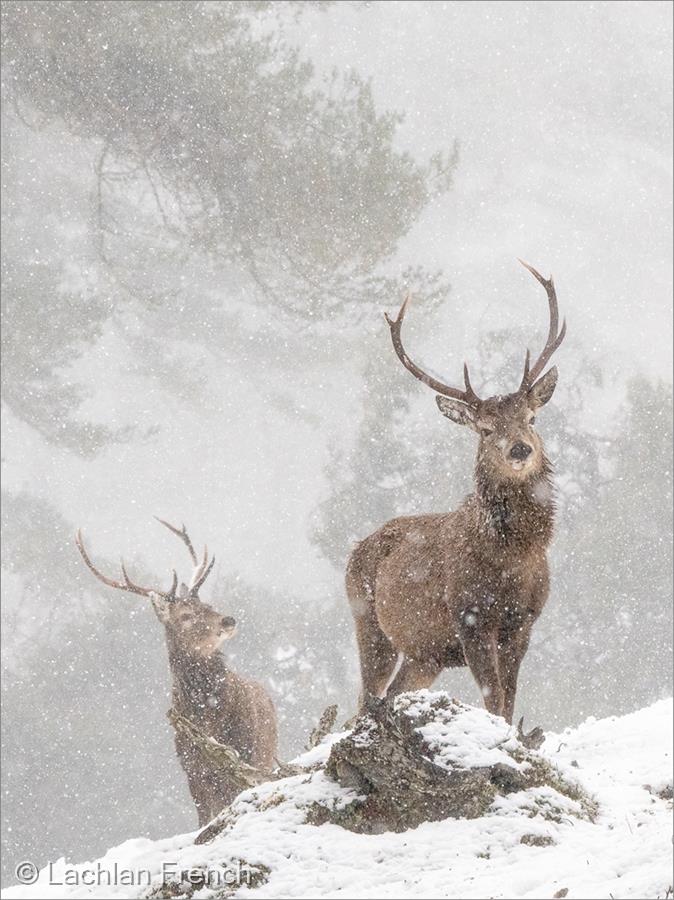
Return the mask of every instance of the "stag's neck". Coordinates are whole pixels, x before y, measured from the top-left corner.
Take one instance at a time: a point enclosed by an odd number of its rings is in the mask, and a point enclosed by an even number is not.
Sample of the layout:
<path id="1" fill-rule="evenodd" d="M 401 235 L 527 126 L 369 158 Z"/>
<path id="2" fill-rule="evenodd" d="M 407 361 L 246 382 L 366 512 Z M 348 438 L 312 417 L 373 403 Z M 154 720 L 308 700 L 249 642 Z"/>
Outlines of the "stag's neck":
<path id="1" fill-rule="evenodd" d="M 188 653 L 167 634 L 168 657 L 172 678 L 173 705 L 176 711 L 193 719 L 207 716 L 221 708 L 236 679 L 235 675 L 228 667 L 221 653 L 217 652 L 208 657 Z"/>
<path id="2" fill-rule="evenodd" d="M 499 480 L 478 461 L 475 474 L 478 523 L 480 533 L 510 549 L 520 549 L 527 553 L 534 545 L 546 549 L 552 536 L 555 508 L 551 465 L 544 456 L 540 469 L 524 481 Z"/>

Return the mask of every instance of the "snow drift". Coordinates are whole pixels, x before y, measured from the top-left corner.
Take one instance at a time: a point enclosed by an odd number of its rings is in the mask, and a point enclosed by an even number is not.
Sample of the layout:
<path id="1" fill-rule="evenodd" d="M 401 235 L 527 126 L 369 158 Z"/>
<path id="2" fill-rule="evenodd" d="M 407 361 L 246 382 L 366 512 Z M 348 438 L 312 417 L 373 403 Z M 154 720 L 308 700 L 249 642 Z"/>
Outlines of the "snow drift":
<path id="1" fill-rule="evenodd" d="M 296 761 L 304 771 L 245 791 L 209 828 L 208 840 L 196 842 L 197 832 L 157 841 L 131 839 L 94 862 L 73 865 L 62 859 L 42 869 L 32 885 L 14 886 L 1 894 L 7 898 L 133 898 L 246 896 L 253 890 L 258 897 L 485 897 L 654 898 L 671 896 L 671 701 L 664 701 L 627 716 L 593 720 L 559 734 L 548 734 L 540 751 L 525 750 L 503 720 L 456 702 L 443 692 L 422 691 L 397 698 L 391 723 L 408 721 L 425 764 L 448 777 L 478 773 L 491 792 L 472 818 L 446 818 L 396 832 L 360 833 L 335 823 L 368 801 L 361 787 L 347 787 L 331 776 L 346 759 L 344 747 L 370 748 L 383 723 L 358 721 L 353 732 L 332 735 Z M 501 777 L 507 769 L 514 778 Z"/>

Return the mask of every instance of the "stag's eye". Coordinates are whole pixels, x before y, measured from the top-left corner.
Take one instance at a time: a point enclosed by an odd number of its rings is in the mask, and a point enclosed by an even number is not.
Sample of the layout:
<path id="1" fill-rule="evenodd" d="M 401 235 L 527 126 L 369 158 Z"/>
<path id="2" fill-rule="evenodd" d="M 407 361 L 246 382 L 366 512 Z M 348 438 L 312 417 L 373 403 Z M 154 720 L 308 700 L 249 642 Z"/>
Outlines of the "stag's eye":
<path id="1" fill-rule="evenodd" d="M 480 428 L 480 433 L 483 437 L 487 437 L 493 434 L 494 429 L 491 427 L 483 425 L 481 425 Z"/>

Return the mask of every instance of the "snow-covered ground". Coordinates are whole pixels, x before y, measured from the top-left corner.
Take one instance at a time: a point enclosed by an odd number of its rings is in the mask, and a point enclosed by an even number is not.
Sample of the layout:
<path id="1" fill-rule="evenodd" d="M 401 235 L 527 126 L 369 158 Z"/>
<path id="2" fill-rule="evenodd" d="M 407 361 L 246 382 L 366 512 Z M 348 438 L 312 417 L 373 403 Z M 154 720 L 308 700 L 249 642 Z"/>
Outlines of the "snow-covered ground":
<path id="1" fill-rule="evenodd" d="M 6 889 L 3 898 L 125 898 L 149 896 L 230 896 L 230 883 L 236 896 L 311 898 L 343 897 L 544 898 L 659 898 L 671 897 L 672 872 L 671 811 L 672 748 L 672 701 L 662 701 L 627 716 L 585 722 L 560 734 L 548 733 L 541 752 L 568 776 L 580 782 L 600 805 L 595 823 L 571 814 L 548 818 L 534 812 L 529 790 L 498 799 L 485 818 L 428 823 L 402 834 L 359 835 L 328 823 L 317 827 L 306 822 L 307 807 L 313 802 L 343 804 L 353 797 L 319 770 L 263 785 L 241 795 L 232 808 L 229 827 L 208 844 L 194 845 L 195 832 L 157 841 L 133 838 L 94 862 L 74 865 L 61 860 L 43 870 L 34 884 Z M 503 741 L 503 732 L 485 712 L 471 711 L 464 740 L 455 729 L 444 734 L 444 742 L 479 755 L 489 751 L 488 742 Z M 152 893 L 163 878 L 180 872 L 209 875 L 211 886 L 181 893 Z M 305 764 L 326 760 L 334 735 L 300 759 Z M 458 754 L 444 747 L 441 727 L 431 735 L 437 751 L 449 758 Z"/>

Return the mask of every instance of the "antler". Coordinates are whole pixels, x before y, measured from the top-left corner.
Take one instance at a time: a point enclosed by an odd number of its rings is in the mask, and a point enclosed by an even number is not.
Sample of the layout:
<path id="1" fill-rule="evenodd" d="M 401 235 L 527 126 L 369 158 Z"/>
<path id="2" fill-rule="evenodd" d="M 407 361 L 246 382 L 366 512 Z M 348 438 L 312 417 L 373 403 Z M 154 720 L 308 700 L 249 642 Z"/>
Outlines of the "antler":
<path id="1" fill-rule="evenodd" d="M 189 587 L 189 592 L 192 596 L 196 596 L 199 590 L 209 575 L 213 567 L 215 560 L 215 556 L 212 557 L 209 563 L 207 547 L 204 547 L 204 556 L 201 564 L 195 571 L 192 576 Z"/>
<path id="2" fill-rule="evenodd" d="M 207 546 L 204 547 L 204 553 L 201 562 L 199 562 L 184 523 L 180 529 L 160 518 L 155 516 L 154 518 L 182 540 L 185 544 L 187 548 L 195 568 L 188 587 L 189 594 L 195 597 L 210 573 L 213 567 L 215 561 L 215 557 L 211 558 L 209 563 Z"/>
<path id="3" fill-rule="evenodd" d="M 393 344 L 396 354 L 404 366 L 418 379 L 442 395 L 456 399 L 474 407 L 478 405 L 481 401 L 473 390 L 470 382 L 467 364 L 464 362 L 464 376 L 465 390 L 452 387 L 441 382 L 426 373 L 409 358 L 403 346 L 401 336 L 401 329 L 410 299 L 409 294 L 405 299 L 395 320 L 392 320 L 386 312 L 385 317 L 390 329 Z"/>
<path id="4" fill-rule="evenodd" d="M 107 577 L 96 568 L 91 561 L 84 547 L 82 539 L 81 530 L 77 530 L 75 541 L 85 563 L 95 576 L 107 586 L 121 590 L 127 591 L 141 596 L 150 597 L 153 593 L 168 600 L 174 599 L 178 581 L 177 574 L 173 569 L 173 579 L 171 587 L 168 592 L 164 592 L 152 589 L 144 588 L 136 584 L 130 580 L 123 561 L 121 563 L 122 574 L 124 580 L 120 581 Z"/>
<path id="5" fill-rule="evenodd" d="M 539 281 L 546 291 L 548 299 L 550 321 L 548 336 L 545 346 L 531 369 L 530 366 L 530 353 L 527 349 L 523 378 L 518 391 L 522 392 L 528 390 L 541 374 L 553 354 L 561 344 L 566 334 L 566 321 L 564 320 L 558 333 L 559 314 L 555 287 L 552 276 L 547 280 L 534 268 L 522 260 L 517 260 Z"/>
<path id="6" fill-rule="evenodd" d="M 155 515 L 154 518 L 182 540 L 186 545 L 194 566 L 198 566 L 198 560 L 195 551 L 184 524 L 183 524 L 181 530 Z"/>

